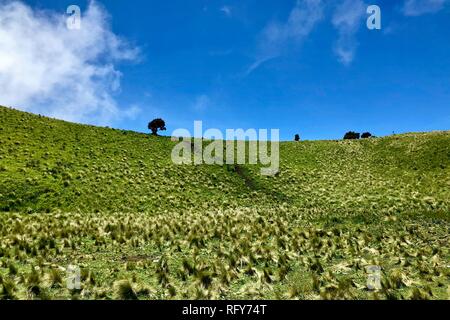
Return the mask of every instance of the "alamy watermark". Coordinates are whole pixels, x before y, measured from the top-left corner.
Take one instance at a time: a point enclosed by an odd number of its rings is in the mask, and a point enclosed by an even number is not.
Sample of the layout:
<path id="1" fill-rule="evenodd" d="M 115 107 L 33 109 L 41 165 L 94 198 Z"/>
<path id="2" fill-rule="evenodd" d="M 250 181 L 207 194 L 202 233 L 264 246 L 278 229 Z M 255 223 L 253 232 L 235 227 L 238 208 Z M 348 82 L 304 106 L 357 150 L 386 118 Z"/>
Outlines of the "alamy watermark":
<path id="1" fill-rule="evenodd" d="M 369 30 L 375 30 L 373 29 L 380 30 L 381 28 L 381 10 L 379 6 L 375 5 L 369 5 L 367 9 L 367 14 L 371 15 L 368 17 L 366 25 Z"/>
<path id="2" fill-rule="evenodd" d="M 81 10 L 79 6 L 75 5 L 71 5 L 67 8 L 66 12 L 69 16 L 66 20 L 66 25 L 69 30 L 80 30 L 81 28 Z"/>
<path id="3" fill-rule="evenodd" d="M 66 20 L 66 25 L 69 30 L 77 30 L 81 29 L 81 8 L 77 5 L 71 5 L 67 7 L 66 14 L 70 16 Z M 368 17 L 366 25 L 369 30 L 375 30 L 373 29 L 380 30 L 381 28 L 381 8 L 377 5 L 369 5 L 366 11 L 370 16 Z"/>
<path id="4" fill-rule="evenodd" d="M 69 290 L 80 290 L 81 288 L 81 271 L 79 267 L 73 265 L 69 265 L 66 272 L 67 277 L 66 280 L 66 285 Z"/>
<path id="5" fill-rule="evenodd" d="M 367 275 L 368 273 L 367 280 L 367 288 L 370 290 L 380 290 L 382 289 L 381 280 L 381 267 L 376 265 L 366 266 Z"/>
<path id="6" fill-rule="evenodd" d="M 219 165 L 230 164 L 261 164 L 268 167 L 261 168 L 261 174 L 267 176 L 272 176 L 278 173 L 279 169 L 279 129 L 270 129 L 270 139 L 269 138 L 267 129 L 249 129 L 245 131 L 242 129 L 227 129 L 225 135 L 218 129 L 209 129 L 203 132 L 203 125 L 202 121 L 194 121 L 194 135 L 187 129 L 177 129 L 171 134 L 175 141 L 183 140 L 172 149 L 172 162 L 179 165 L 184 164 L 193 164 L 197 165 L 204 164 L 215 164 Z M 211 142 L 204 147 L 204 137 L 211 139 Z"/>

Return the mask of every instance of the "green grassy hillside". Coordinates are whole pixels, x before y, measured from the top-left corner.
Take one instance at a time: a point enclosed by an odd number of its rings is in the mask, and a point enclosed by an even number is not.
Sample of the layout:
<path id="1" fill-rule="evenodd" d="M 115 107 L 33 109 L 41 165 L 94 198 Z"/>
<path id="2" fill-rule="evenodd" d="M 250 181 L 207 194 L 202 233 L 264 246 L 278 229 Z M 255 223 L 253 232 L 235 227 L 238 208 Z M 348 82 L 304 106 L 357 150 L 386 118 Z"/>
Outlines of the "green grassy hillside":
<path id="1" fill-rule="evenodd" d="M 170 157 L 174 142 L 167 138 L 126 131 L 73 124 L 0 107 L 0 298 L 132 298 L 153 299 L 176 298 L 348 298 L 421 298 L 444 299 L 449 297 L 450 163 L 450 132 L 417 133 L 356 141 L 323 141 L 283 142 L 280 148 L 280 173 L 274 177 L 259 176 L 259 166 L 174 165 Z M 67 265 L 80 265 L 82 273 L 82 290 L 68 290 L 63 282 Z M 366 290 L 367 269 L 371 265 L 381 266 L 383 289 L 376 291 Z"/>

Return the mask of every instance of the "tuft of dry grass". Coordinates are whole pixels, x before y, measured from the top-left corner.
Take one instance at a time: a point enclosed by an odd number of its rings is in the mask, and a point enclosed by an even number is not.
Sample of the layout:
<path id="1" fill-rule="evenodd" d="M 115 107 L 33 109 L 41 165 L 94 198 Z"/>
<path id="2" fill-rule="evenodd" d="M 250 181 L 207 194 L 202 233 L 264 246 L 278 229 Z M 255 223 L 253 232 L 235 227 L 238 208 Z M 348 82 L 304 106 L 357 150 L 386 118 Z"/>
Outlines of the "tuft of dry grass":
<path id="1" fill-rule="evenodd" d="M 123 300 L 138 300 L 137 294 L 136 293 L 133 288 L 131 283 L 127 280 L 119 280 L 121 281 L 117 281 L 114 285 L 116 294 L 118 299 Z"/>

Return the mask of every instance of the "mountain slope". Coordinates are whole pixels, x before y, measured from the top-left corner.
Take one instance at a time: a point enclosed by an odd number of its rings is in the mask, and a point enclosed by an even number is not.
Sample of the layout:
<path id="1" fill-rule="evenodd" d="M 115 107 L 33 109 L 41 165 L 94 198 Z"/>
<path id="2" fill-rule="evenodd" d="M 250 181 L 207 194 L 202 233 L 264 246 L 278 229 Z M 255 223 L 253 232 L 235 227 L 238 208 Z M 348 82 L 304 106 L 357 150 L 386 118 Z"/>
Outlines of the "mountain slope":
<path id="1" fill-rule="evenodd" d="M 420 209 L 437 208 L 448 210 L 450 165 L 450 132 L 401 135 L 378 139 L 355 141 L 282 142 L 280 150 L 280 174 L 271 179 L 259 176 L 259 166 L 246 166 L 245 170 L 230 170 L 230 166 L 188 165 L 173 165 L 170 155 L 175 143 L 164 137 L 155 137 L 133 132 L 73 124 L 13 110 L 1 107 L 0 112 L 0 161 L 0 210 L 5 211 L 31 212 L 68 211 L 160 212 L 164 210 L 211 207 L 250 206 L 254 203 L 276 205 L 281 201 L 293 204 L 325 207 L 348 208 L 374 203 L 375 207 L 385 208 L 404 206 Z"/>
<path id="2" fill-rule="evenodd" d="M 132 132 L 74 124 L 0 107 L 0 299 L 331 299 L 448 299 L 450 292 L 450 238 L 450 132 L 409 134 L 357 141 L 324 141 L 282 142 L 280 148 L 280 173 L 273 177 L 260 176 L 260 166 L 173 165 L 170 155 L 175 143 L 169 139 Z M 78 266 L 81 280 L 80 287 L 74 290 L 66 287 L 64 278 L 69 275 L 68 266 Z M 371 276 L 374 267 L 379 273 Z M 378 283 L 367 285 L 370 279 Z"/>

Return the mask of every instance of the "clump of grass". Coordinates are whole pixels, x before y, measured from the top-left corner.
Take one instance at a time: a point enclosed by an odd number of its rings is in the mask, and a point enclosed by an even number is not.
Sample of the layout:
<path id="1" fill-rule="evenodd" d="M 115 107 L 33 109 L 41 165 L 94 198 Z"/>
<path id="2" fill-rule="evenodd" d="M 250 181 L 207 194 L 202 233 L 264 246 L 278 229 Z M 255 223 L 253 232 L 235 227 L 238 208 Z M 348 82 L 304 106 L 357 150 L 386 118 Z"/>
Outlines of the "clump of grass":
<path id="1" fill-rule="evenodd" d="M 196 274 L 196 277 L 200 284 L 206 289 L 208 289 L 210 286 L 213 280 L 211 273 L 207 271 L 202 271 L 204 270 L 200 271 Z"/>
<path id="2" fill-rule="evenodd" d="M 175 297 L 177 293 L 176 289 L 173 285 L 169 284 L 168 283 L 167 289 L 169 293 L 170 297 Z"/>
<path id="3" fill-rule="evenodd" d="M 94 285 L 96 284 L 96 280 L 94 275 L 90 269 L 86 268 L 81 268 L 80 280 L 84 282 L 84 283 L 88 283 L 92 285 Z"/>
<path id="4" fill-rule="evenodd" d="M 41 279 L 39 272 L 36 268 L 33 267 L 32 270 L 26 279 L 27 285 L 27 290 L 32 297 L 37 297 L 39 298 L 43 292 L 43 291 L 40 285 Z"/>
<path id="5" fill-rule="evenodd" d="M 412 291 L 411 298 L 413 300 L 430 300 L 432 297 L 432 293 L 431 289 L 427 287 L 425 288 L 419 288 L 415 287 Z"/>
<path id="6" fill-rule="evenodd" d="M 17 275 L 18 271 L 18 269 L 16 265 L 12 262 L 10 262 L 8 266 L 8 270 L 10 275 L 14 276 Z"/>
<path id="7" fill-rule="evenodd" d="M 140 285 L 135 291 L 137 296 L 139 296 L 150 297 L 150 296 L 152 293 L 152 289 L 150 287 L 142 285 Z"/>
<path id="8" fill-rule="evenodd" d="M 390 272 L 386 280 L 386 287 L 389 288 L 394 289 L 398 289 L 404 286 L 404 282 L 403 277 L 404 277 L 403 273 L 399 269 L 395 269 Z"/>
<path id="9" fill-rule="evenodd" d="M 136 270 L 136 263 L 131 261 L 129 263 L 128 261 L 125 265 L 125 270 L 130 271 Z"/>
<path id="10" fill-rule="evenodd" d="M 312 288 L 316 293 L 320 292 L 321 282 L 319 276 L 315 275 L 317 274 L 312 274 Z"/>
<path id="11" fill-rule="evenodd" d="M 59 288 L 62 287 L 63 279 L 63 278 L 60 271 L 58 269 L 54 268 L 50 270 L 50 277 L 51 287 L 55 288 Z"/>
<path id="12" fill-rule="evenodd" d="M 138 300 L 138 297 L 131 284 L 128 280 L 123 280 L 116 282 L 114 285 L 115 289 L 118 299 L 123 300 Z"/>
<path id="13" fill-rule="evenodd" d="M 0 298 L 3 300 L 15 300 L 16 298 L 15 292 L 16 286 L 15 282 L 11 279 L 3 279 L 2 284 L 3 289 L 0 295 Z"/>

